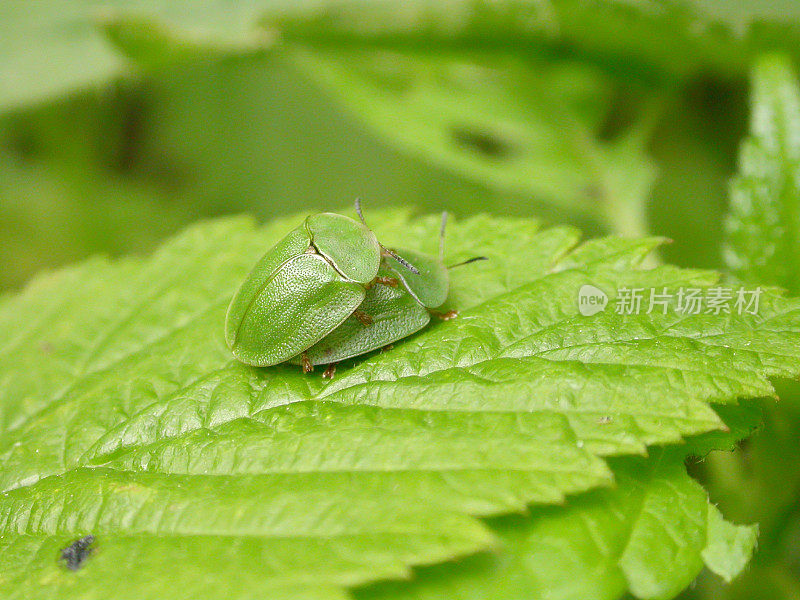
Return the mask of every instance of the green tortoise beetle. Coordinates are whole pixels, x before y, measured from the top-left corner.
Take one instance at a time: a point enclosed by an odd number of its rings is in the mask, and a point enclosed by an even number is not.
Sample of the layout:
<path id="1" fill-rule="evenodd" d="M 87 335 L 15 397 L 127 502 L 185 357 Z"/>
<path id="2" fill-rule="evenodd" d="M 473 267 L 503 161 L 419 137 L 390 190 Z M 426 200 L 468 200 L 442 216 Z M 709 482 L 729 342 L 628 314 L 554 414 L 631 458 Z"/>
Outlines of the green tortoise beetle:
<path id="1" fill-rule="evenodd" d="M 418 331 L 428 324 L 432 314 L 446 320 L 456 316 L 455 310 L 441 313 L 434 310 L 442 305 L 447 298 L 449 287 L 448 269 L 479 260 L 485 260 L 485 257 L 477 257 L 446 268 L 443 262 L 443 243 L 447 214 L 443 213 L 440 233 L 438 259 L 424 254 L 404 249 L 397 249 L 384 257 L 379 274 L 385 282 L 393 279 L 398 283 L 374 286 L 369 289 L 358 313 L 351 316 L 337 328 L 303 353 L 299 361 L 309 365 L 329 364 L 324 376 L 332 376 L 335 363 L 385 347 Z M 364 314 L 369 316 L 369 325 L 364 324 Z M 409 262 L 415 270 L 407 269 Z"/>
<path id="2" fill-rule="evenodd" d="M 361 223 L 337 214 L 324 213 L 311 216 L 271 249 L 256 265 L 235 294 L 228 308 L 225 326 L 225 340 L 238 360 L 252 366 L 269 366 L 290 360 L 302 364 L 305 372 L 311 371 L 314 365 L 332 363 L 383 347 L 424 327 L 430 319 L 429 311 L 446 301 L 448 285 L 447 270 L 441 262 L 421 254 L 409 252 L 422 266 L 422 271 L 394 252 L 382 246 L 364 222 L 357 200 L 356 207 Z"/>
<path id="3" fill-rule="evenodd" d="M 310 216 L 298 227 L 289 233 L 258 262 L 235 294 L 228 308 L 225 327 L 226 342 L 238 360 L 254 366 L 274 365 L 296 356 L 321 339 L 354 313 L 365 297 L 367 288 L 379 282 L 378 273 L 385 250 L 366 226 L 342 215 L 322 213 Z"/>

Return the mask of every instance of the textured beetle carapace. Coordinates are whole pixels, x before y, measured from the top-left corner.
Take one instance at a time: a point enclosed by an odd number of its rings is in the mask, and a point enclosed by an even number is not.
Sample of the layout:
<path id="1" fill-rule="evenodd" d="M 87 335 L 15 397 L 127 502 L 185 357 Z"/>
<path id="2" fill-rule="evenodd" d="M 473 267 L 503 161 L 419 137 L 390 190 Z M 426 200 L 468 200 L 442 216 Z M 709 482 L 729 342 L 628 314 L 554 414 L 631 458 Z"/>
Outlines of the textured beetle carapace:
<path id="1" fill-rule="evenodd" d="M 310 372 L 315 365 L 331 364 L 385 347 L 420 330 L 428 324 L 434 311 L 446 301 L 449 289 L 449 274 L 443 262 L 443 244 L 446 214 L 442 218 L 439 256 L 435 257 L 411 250 L 395 250 L 383 246 L 368 227 L 357 199 L 355 208 L 360 221 L 332 213 L 322 213 L 309 216 L 264 255 L 240 286 L 229 305 L 225 327 L 225 338 L 235 357 L 245 364 L 262 367 L 289 361 L 302 366 L 304 372 Z M 333 369 L 325 372 L 332 378 Z"/>

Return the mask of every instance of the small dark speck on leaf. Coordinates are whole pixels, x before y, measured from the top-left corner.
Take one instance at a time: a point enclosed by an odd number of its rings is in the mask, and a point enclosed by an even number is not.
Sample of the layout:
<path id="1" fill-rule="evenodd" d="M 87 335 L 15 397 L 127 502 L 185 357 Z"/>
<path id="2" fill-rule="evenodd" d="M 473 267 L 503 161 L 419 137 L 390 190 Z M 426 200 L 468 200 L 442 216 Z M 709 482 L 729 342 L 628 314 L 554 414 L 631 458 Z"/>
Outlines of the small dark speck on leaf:
<path id="1" fill-rule="evenodd" d="M 88 535 L 72 542 L 72 543 L 61 550 L 60 560 L 64 566 L 70 570 L 75 571 L 79 570 L 88 557 L 92 554 L 93 550 L 91 546 L 95 540 L 94 535 Z"/>
<path id="2" fill-rule="evenodd" d="M 503 158 L 509 156 L 513 150 L 511 144 L 491 132 L 467 127 L 455 126 L 451 128 L 451 134 L 456 142 L 460 145 L 467 147 L 491 158 Z"/>

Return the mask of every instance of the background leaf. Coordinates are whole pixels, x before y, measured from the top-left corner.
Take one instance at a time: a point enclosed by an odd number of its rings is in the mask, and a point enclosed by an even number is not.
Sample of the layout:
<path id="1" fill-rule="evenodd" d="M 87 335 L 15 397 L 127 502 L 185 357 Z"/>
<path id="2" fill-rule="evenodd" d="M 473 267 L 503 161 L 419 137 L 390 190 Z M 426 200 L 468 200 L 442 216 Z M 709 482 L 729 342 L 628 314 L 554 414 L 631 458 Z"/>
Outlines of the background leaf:
<path id="1" fill-rule="evenodd" d="M 473 46 L 488 50 L 510 50 L 523 54 L 539 46 L 554 44 L 555 51 L 578 52 L 592 58 L 594 63 L 630 78 L 672 80 L 688 77 L 705 67 L 730 75 L 745 70 L 754 54 L 765 48 L 784 48 L 792 54 L 791 40 L 797 36 L 796 7 L 784 6 L 768 10 L 765 4 L 740 7 L 731 2 L 710 3 L 674 0 L 656 3 L 640 0 L 628 2 L 604 1 L 587 3 L 576 0 L 559 0 L 545 4 L 530 0 L 500 2 L 455 0 L 444 4 L 426 0 L 407 2 L 402 11 L 394 10 L 395 4 L 385 0 L 363 3 L 350 0 L 340 0 L 272 16 L 266 22 L 277 27 L 290 39 L 325 44 L 375 43 L 388 46 L 409 45 Z"/>
<path id="2" fill-rule="evenodd" d="M 103 33 L 104 23 L 122 22 L 112 39 L 141 43 L 145 34 L 139 27 L 141 20 L 151 17 L 163 23 L 165 38 L 171 39 L 169 46 L 194 45 L 183 50 L 191 58 L 193 49 L 205 52 L 202 45 L 231 50 L 248 50 L 262 41 L 259 35 L 253 33 L 253 23 L 266 7 L 280 5 L 276 0 L 266 0 L 233 4 L 212 0 L 201 3 L 164 1 L 155 3 L 142 0 L 132 2 L 115 0 L 80 0 L 76 2 L 27 2 L 23 0 L 11 0 L 0 6 L 0 110 L 6 110 L 67 94 L 101 84 L 105 85 L 117 76 L 129 74 L 132 66 L 128 59 Z M 29 44 L 31 38 L 37 39 L 38 44 Z M 122 36 L 123 27 L 131 35 Z"/>
<path id="3" fill-rule="evenodd" d="M 771 56 L 763 59 L 756 68 L 753 82 L 751 135 L 742 145 L 739 174 L 731 186 L 731 210 L 728 220 L 729 244 L 727 258 L 731 271 L 745 281 L 764 281 L 796 291 L 800 288 L 800 201 L 800 91 L 790 63 L 783 57 Z"/>
<path id="4" fill-rule="evenodd" d="M 800 270 L 797 262 L 800 191 L 798 187 L 798 159 L 800 155 L 800 91 L 791 63 L 785 56 L 771 55 L 762 58 L 752 71 L 752 120 L 750 136 L 742 144 L 739 175 L 732 181 L 726 257 L 731 273 L 747 281 L 761 281 L 793 290 L 798 289 Z M 750 570 L 730 588 L 723 588 L 715 581 L 701 581 L 696 596 L 713 598 L 751 598 L 766 594 L 773 598 L 797 598 L 800 594 L 800 585 L 797 578 L 800 556 L 795 540 L 800 522 L 800 508 L 797 502 L 800 479 L 796 433 L 800 425 L 800 388 L 795 381 L 782 381 L 779 386 L 780 403 L 764 402 L 765 423 L 762 431 L 747 442 L 739 454 L 710 454 L 702 472 L 712 494 L 726 512 L 738 519 L 759 521 L 761 527 L 760 548 Z"/>
<path id="5" fill-rule="evenodd" d="M 204 44 L 230 52 L 271 43 L 255 25 L 265 15 L 293 37 L 330 38 L 359 36 L 406 37 L 521 48 L 555 42 L 595 57 L 597 63 L 626 68 L 630 73 L 648 77 L 686 76 L 708 64 L 727 73 L 745 71 L 749 57 L 763 47 L 780 47 L 793 51 L 800 34 L 787 15 L 796 14 L 790 5 L 780 10 L 738 9 L 730 3 L 699 3 L 675 0 L 654 5 L 648 1 L 583 3 L 576 0 L 560 0 L 545 5 L 531 0 L 471 3 L 459 0 L 442 5 L 426 0 L 408 1 L 400 14 L 386 1 L 288 3 L 281 0 L 255 0 L 233 4 L 213 0 L 199 2 L 159 1 L 82 0 L 68 3 L 9 0 L 0 9 L 0 109 L 14 108 L 106 82 L 131 69 L 126 55 L 142 56 L 131 49 L 142 49 L 142 42 L 153 35 L 140 29 L 141 19 L 161 22 L 165 36 L 190 51 Z M 103 35 L 101 24 L 115 24 L 110 40 Z M 38 40 L 37 44 L 27 43 L 31 36 Z"/>
<path id="6" fill-rule="evenodd" d="M 711 566 L 736 572 L 744 565 L 735 559 L 752 552 L 756 528 L 736 526 L 721 520 L 718 510 L 708 502 L 705 490 L 686 475 L 681 453 L 657 451 L 650 459 L 628 459 L 612 461 L 618 484 L 614 488 L 594 491 L 571 500 L 566 506 L 534 508 L 529 515 L 498 518 L 489 521 L 503 543 L 500 555 L 480 555 L 454 563 L 421 569 L 413 583 L 395 582 L 378 584 L 356 592 L 359 600 L 451 598 L 457 600 L 492 598 L 507 600 L 535 597 L 558 599 L 612 600 L 621 597 L 630 589 L 639 598 L 671 598 L 694 579 L 704 560 Z M 740 554 L 732 550 L 741 541 Z"/>
<path id="7" fill-rule="evenodd" d="M 516 160 L 482 160 L 473 138 L 444 152 L 412 153 L 361 119 L 331 100 L 330 89 L 279 52 L 256 50 L 273 47 L 275 20 L 282 14 L 301 29 L 309 14 L 302 5 L 253 2 L 222 10 L 219 3 L 155 3 L 73 2 L 68 6 L 38 3 L 34 10 L 15 0 L 4 4 L 7 52 L 0 52 L 0 71 L 47 86 L 92 68 L 94 46 L 122 57 L 124 77 L 112 84 L 66 85 L 71 95 L 39 96 L 43 102 L 20 101 L 0 121 L 0 169 L 14 173 L 0 203 L 2 251 L 8 266 L 0 272 L 0 287 L 17 287 L 40 268 L 51 268 L 97 252 L 117 255 L 154 248 L 159 240 L 198 218 L 247 211 L 265 219 L 291 211 L 300 197 L 305 207 L 327 209 L 360 195 L 373 205 L 403 203 L 473 215 L 491 203 L 495 211 L 573 223 L 591 235 L 612 231 L 641 234 L 645 230 L 680 241 L 663 249 L 663 255 L 682 265 L 718 267 L 725 180 L 733 169 L 734 145 L 743 122 L 742 81 L 713 66 L 706 53 L 691 52 L 700 62 L 677 79 L 654 74 L 665 71 L 636 56 L 653 48 L 682 51 L 682 44 L 655 44 L 639 27 L 680 33 L 688 23 L 706 22 L 689 9 L 687 19 L 675 18 L 673 7 L 659 12 L 644 4 L 556 2 L 554 7 L 565 14 L 563 37 L 546 34 L 542 42 L 508 47 L 480 44 L 471 50 L 417 30 L 392 45 L 373 44 L 362 36 L 326 46 L 313 36 L 313 23 L 297 36 L 297 44 L 324 64 L 341 55 L 361 56 L 355 78 L 376 77 L 370 54 L 401 60 L 413 83 L 434 97 L 453 96 L 447 114 L 463 109 L 465 72 L 482 72 L 472 103 L 484 107 L 498 88 L 516 108 L 514 119 L 495 124 L 487 110 L 466 111 L 478 124 L 533 144 Z M 640 36 L 630 49 L 574 44 L 569 37 L 593 34 L 581 19 L 597 20 L 597 9 L 610 14 L 618 29 L 598 35 L 598 42 Z M 715 4 L 712 22 L 722 18 L 734 29 L 768 30 L 759 20 L 790 13 L 753 7 L 749 16 L 733 18 Z M 449 78 L 455 71 L 462 95 L 427 78 L 418 65 L 430 63 Z M 520 73 L 546 94 L 531 98 L 505 85 Z M 508 32 L 502 23 L 476 13 L 499 39 Z M 448 134 L 449 121 L 421 121 L 422 129 Z M 703 45 L 718 29 L 710 27 L 691 34 Z M 33 211 L 27 203 L 52 206 L 52 189 L 58 189 L 58 207 Z M 52 56 L 81 62 L 74 69 L 59 69 Z M 261 15 L 271 15 L 272 30 L 252 26 Z M 24 43 L 32 26 L 41 34 L 37 45 Z M 376 2 L 372 10 L 387 21 L 386 3 Z M 1 88 L 25 94 L 25 81 Z M 538 175 L 525 181 L 524 162 Z M 653 188 L 653 158 L 661 165 Z M 536 85 L 538 75 L 547 73 L 547 86 Z M 773 40 L 780 44 L 792 39 L 785 32 Z"/>
<path id="8" fill-rule="evenodd" d="M 628 235 L 645 234 L 644 207 L 654 172 L 642 149 L 648 124 L 641 122 L 612 143 L 598 139 L 612 101 L 613 85 L 601 72 L 574 61 L 504 55 L 485 56 L 474 52 L 442 52 L 395 50 L 378 51 L 369 47 L 355 50 L 295 49 L 291 54 L 292 62 L 341 101 L 348 111 L 364 120 L 380 138 L 423 161 L 452 170 L 465 179 L 597 221 Z M 655 115 L 646 113 L 640 120 L 652 120 Z"/>

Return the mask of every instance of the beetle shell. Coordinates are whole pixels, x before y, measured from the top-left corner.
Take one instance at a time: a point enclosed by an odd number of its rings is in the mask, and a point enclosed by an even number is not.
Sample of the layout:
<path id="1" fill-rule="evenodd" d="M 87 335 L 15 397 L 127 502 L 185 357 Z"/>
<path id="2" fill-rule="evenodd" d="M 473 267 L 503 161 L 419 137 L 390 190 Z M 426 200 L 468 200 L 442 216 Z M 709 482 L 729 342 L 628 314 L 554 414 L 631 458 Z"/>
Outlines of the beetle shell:
<path id="1" fill-rule="evenodd" d="M 228 308 L 225 331 L 226 342 L 238 360 L 254 366 L 267 366 L 286 361 L 310 347 L 335 329 L 352 314 L 365 298 L 367 286 L 377 275 L 381 259 L 380 246 L 371 231 L 359 223 L 341 215 L 322 213 L 308 218 L 275 246 L 258 262 L 234 296 Z"/>
<path id="2" fill-rule="evenodd" d="M 393 271 L 392 275 L 398 278 L 410 294 L 425 308 L 432 309 L 439 307 L 446 301 L 449 290 L 449 274 L 447 269 L 439 258 L 404 249 L 397 249 L 397 253 L 413 265 L 420 272 L 416 274 L 407 269 L 391 256 L 385 258 L 387 264 Z"/>
<path id="3" fill-rule="evenodd" d="M 352 315 L 325 337 L 306 351 L 306 356 L 312 365 L 333 363 L 373 351 L 415 333 L 427 325 L 431 319 L 430 314 L 402 285 L 395 288 L 378 284 L 368 290 L 365 299 L 358 308 L 372 318 L 371 325 L 364 325 L 356 316 Z M 395 273 L 387 268 L 381 268 L 379 276 L 396 277 Z"/>

